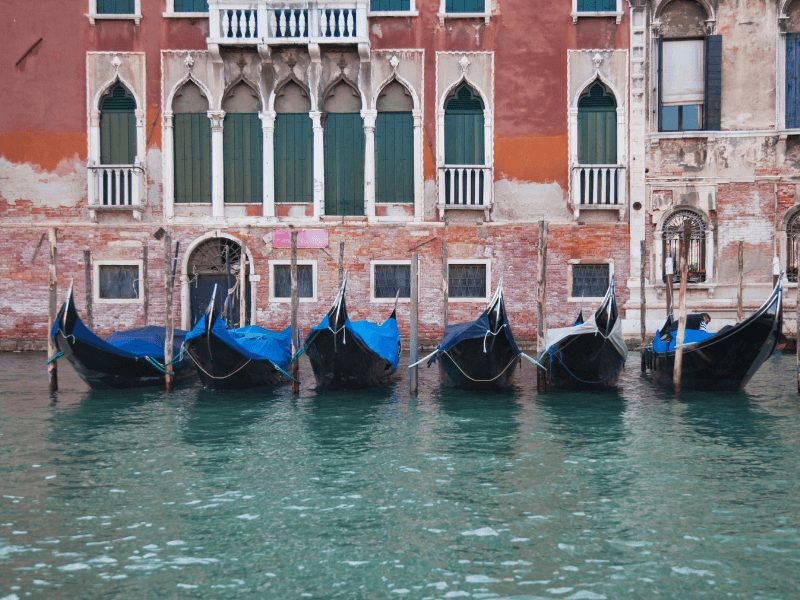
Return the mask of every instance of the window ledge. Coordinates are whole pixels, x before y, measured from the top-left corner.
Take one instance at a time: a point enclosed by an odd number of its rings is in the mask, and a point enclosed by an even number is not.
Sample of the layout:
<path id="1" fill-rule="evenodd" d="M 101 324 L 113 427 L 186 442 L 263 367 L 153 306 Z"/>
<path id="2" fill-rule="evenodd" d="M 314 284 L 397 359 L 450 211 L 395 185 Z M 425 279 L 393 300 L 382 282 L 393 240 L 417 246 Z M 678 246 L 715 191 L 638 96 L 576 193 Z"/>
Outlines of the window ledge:
<path id="1" fill-rule="evenodd" d="M 142 213 L 144 208 L 142 204 L 137 205 L 115 205 L 111 206 L 105 205 L 89 205 L 89 215 L 92 221 L 96 221 L 98 212 L 108 213 L 131 212 L 135 220 L 140 221 L 142 217 Z"/>
<path id="2" fill-rule="evenodd" d="M 713 298 L 716 289 L 719 284 L 712 282 L 703 282 L 701 283 L 687 283 L 687 291 L 698 290 L 703 290 L 707 292 L 709 298 Z M 653 287 L 656 291 L 658 297 L 665 296 L 667 286 L 662 282 L 653 284 Z M 675 294 L 677 294 L 678 286 L 676 285 L 673 289 Z"/>
<path id="3" fill-rule="evenodd" d="M 575 297 L 571 296 L 567 298 L 567 302 L 572 303 L 585 303 L 602 302 L 605 296 L 593 297 Z"/>
<path id="4" fill-rule="evenodd" d="M 208 12 L 163 12 L 162 15 L 163 18 L 199 18 L 206 19 L 210 16 Z"/>
<path id="5" fill-rule="evenodd" d="M 367 15 L 369 19 L 370 18 L 384 18 L 407 17 L 415 17 L 419 16 L 419 12 L 416 10 L 412 11 L 368 11 Z"/>
<path id="6" fill-rule="evenodd" d="M 661 139 L 688 139 L 695 138 L 706 139 L 713 138 L 720 132 L 705 130 L 694 130 L 690 131 L 664 132 L 656 132 L 649 134 L 649 139 L 652 141 L 658 141 Z"/>
<path id="7" fill-rule="evenodd" d="M 386 304 L 395 304 L 395 299 L 394 297 L 390 298 L 379 298 L 371 297 L 370 301 L 371 303 L 388 305 Z M 403 297 L 399 297 L 396 301 L 399 304 L 406 304 L 410 303 L 410 298 Z"/>
<path id="8" fill-rule="evenodd" d="M 488 297 L 469 297 L 471 298 L 460 297 L 456 298 L 452 297 L 448 297 L 448 303 L 477 303 L 479 302 L 484 303 L 489 301 L 491 299 Z"/>
<path id="9" fill-rule="evenodd" d="M 95 21 L 100 20 L 133 20 L 137 26 L 139 25 L 142 18 L 142 14 L 103 14 L 89 13 L 86 15 L 89 20 L 90 24 L 95 25 Z"/>
<path id="10" fill-rule="evenodd" d="M 587 12 L 580 11 L 582 12 L 575 12 L 571 13 L 573 24 L 577 24 L 579 18 L 602 18 L 604 17 L 609 18 L 614 17 L 616 24 L 620 24 L 623 16 L 623 11 L 597 11 Z"/>
<path id="11" fill-rule="evenodd" d="M 485 23 L 489 23 L 491 19 L 491 14 L 487 12 L 478 12 L 476 13 L 438 13 L 440 24 L 444 23 L 445 19 L 484 19 Z"/>

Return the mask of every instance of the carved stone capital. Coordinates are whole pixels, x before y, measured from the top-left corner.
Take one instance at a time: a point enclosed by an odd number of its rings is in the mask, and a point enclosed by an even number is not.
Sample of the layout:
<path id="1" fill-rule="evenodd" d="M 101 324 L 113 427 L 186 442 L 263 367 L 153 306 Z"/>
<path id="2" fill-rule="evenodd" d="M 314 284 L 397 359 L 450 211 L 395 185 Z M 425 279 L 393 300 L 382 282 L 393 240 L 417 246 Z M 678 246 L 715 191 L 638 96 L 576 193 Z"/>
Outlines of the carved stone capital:
<path id="1" fill-rule="evenodd" d="M 211 127 L 212 131 L 222 131 L 224 123 L 225 111 L 208 111 L 207 114 L 211 122 Z"/>

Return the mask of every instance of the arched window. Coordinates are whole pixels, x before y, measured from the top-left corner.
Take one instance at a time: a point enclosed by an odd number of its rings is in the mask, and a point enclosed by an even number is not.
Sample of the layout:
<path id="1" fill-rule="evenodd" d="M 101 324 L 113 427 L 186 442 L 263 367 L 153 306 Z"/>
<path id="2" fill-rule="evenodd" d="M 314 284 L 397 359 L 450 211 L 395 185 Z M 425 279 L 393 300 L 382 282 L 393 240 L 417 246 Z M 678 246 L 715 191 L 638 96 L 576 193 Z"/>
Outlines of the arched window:
<path id="1" fill-rule="evenodd" d="M 710 18 L 703 6 L 694 0 L 672 0 L 658 15 L 660 26 L 658 75 L 659 105 L 659 131 L 720 130 L 721 110 L 721 61 L 722 47 L 721 36 L 706 34 L 706 22 Z"/>
<path id="2" fill-rule="evenodd" d="M 617 164 L 617 133 L 616 102 L 612 93 L 600 82 L 596 80 L 581 96 L 578 103 L 578 159 L 580 164 Z"/>
<path id="3" fill-rule="evenodd" d="M 342 79 L 328 93 L 325 100 L 324 146 L 325 214 L 332 215 L 364 215 L 364 135 L 361 114 L 361 100 L 358 91 Z"/>
<path id="4" fill-rule="evenodd" d="M 133 197 L 133 166 L 136 161 L 137 147 L 136 134 L 135 99 L 129 91 L 121 82 L 117 82 L 102 98 L 100 104 L 100 163 L 104 165 L 112 165 L 128 167 L 103 170 L 99 182 L 99 191 L 102 205 L 110 205 L 130 204 Z"/>
<path id="5" fill-rule="evenodd" d="M 377 114 L 375 136 L 376 194 L 376 202 L 405 202 L 410 203 L 414 201 L 413 129 L 413 119 L 412 115 L 413 103 L 407 89 L 397 81 L 393 81 L 382 90 L 377 101 Z"/>
<path id="6" fill-rule="evenodd" d="M 445 101 L 445 165 L 481 165 L 485 164 L 484 141 L 484 105 L 480 96 L 466 83 L 462 83 Z"/>
<path id="7" fill-rule="evenodd" d="M 275 202 L 313 202 L 313 139 L 312 122 L 309 116 L 311 105 L 307 92 L 299 85 L 293 81 L 289 81 L 276 93 L 275 104 L 276 117 L 274 133 L 275 189 Z"/>
<path id="8" fill-rule="evenodd" d="M 800 211 L 797 211 L 789 220 L 786 227 L 787 243 L 787 250 L 786 255 L 787 257 L 786 270 L 787 277 L 790 282 L 798 282 L 798 266 L 800 266 Z"/>
<path id="9" fill-rule="evenodd" d="M 692 210 L 682 209 L 674 212 L 664 223 L 662 230 L 662 272 L 666 272 L 665 265 L 667 257 L 671 257 L 673 262 L 674 280 L 678 281 L 680 277 L 680 257 L 681 243 L 684 231 L 684 224 L 687 220 L 690 224 L 690 237 L 688 251 L 688 283 L 698 283 L 706 280 L 706 232 L 705 223 L 701 215 Z"/>
<path id="10" fill-rule="evenodd" d="M 208 115 L 208 101 L 197 85 L 190 81 L 183 85 L 173 100 L 172 108 L 174 115 L 174 193 L 175 202 L 182 203 L 198 202 L 205 203 L 211 202 L 211 130 Z"/>
<path id="11" fill-rule="evenodd" d="M 255 90 L 241 81 L 227 93 L 222 107 L 225 112 L 223 129 L 224 181 L 224 201 L 228 203 L 261 203 L 263 199 L 262 183 L 263 179 L 263 141 L 262 126 L 259 117 L 260 103 Z"/>
<path id="12" fill-rule="evenodd" d="M 206 310 L 216 284 L 217 288 L 215 299 L 216 310 L 226 319 L 229 326 L 234 327 L 239 326 L 239 295 L 237 285 L 239 281 L 241 246 L 236 241 L 220 237 L 216 237 L 203 242 L 193 250 L 188 260 L 187 273 L 189 283 L 190 313 L 192 326 Z M 249 320 L 250 311 L 249 306 L 251 301 L 249 285 L 246 298 L 249 309 L 244 312 Z"/>

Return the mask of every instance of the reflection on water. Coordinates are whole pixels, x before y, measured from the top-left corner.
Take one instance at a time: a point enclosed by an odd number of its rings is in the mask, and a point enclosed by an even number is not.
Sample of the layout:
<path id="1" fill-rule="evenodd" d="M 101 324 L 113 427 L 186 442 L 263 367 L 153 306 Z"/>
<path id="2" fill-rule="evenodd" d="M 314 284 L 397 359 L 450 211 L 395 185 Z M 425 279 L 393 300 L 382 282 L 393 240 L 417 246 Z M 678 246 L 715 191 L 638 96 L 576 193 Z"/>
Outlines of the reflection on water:
<path id="1" fill-rule="evenodd" d="M 0 597 L 244 597 L 441 598 L 540 597 L 555 598 L 684 597 L 794 597 L 800 540 L 794 507 L 800 486 L 800 402 L 795 391 L 794 357 L 777 357 L 768 362 L 743 394 L 672 394 L 642 379 L 633 356 L 617 393 L 536 394 L 533 369 L 522 368 L 516 388 L 503 394 L 473 393 L 440 387 L 436 369 L 420 370 L 420 396 L 410 399 L 404 372 L 390 389 L 347 393 L 316 392 L 306 363 L 299 398 L 287 386 L 272 391 L 210 392 L 195 384 L 168 395 L 159 390 L 92 392 L 67 369 L 61 369 L 61 390 L 52 398 L 46 393 L 42 355 L 5 355 L 0 364 Z"/>

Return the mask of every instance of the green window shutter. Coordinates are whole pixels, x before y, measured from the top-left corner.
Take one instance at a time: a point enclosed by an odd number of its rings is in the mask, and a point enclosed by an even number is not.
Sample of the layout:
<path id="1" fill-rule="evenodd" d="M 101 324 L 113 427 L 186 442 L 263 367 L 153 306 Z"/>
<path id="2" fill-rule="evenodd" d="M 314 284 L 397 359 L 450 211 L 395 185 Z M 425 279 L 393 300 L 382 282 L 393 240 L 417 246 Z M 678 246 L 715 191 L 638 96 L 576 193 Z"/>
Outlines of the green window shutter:
<path id="1" fill-rule="evenodd" d="M 383 11 L 387 12 L 392 11 L 410 11 L 410 0 L 371 0 L 370 5 L 370 10 L 376 12 Z"/>
<path id="2" fill-rule="evenodd" d="M 786 128 L 800 128 L 800 33 L 786 33 L 786 61 L 785 82 L 786 90 L 785 95 L 786 115 Z"/>
<path id="3" fill-rule="evenodd" d="M 485 11 L 485 0 L 446 0 L 446 13 L 481 13 Z"/>
<path id="4" fill-rule="evenodd" d="M 100 138 L 100 159 L 102 164 L 133 164 L 136 156 L 136 138 L 135 101 L 123 85 L 118 83 L 101 101 Z"/>
<path id="5" fill-rule="evenodd" d="M 262 185 L 263 177 L 263 139 L 260 119 L 256 113 L 229 113 L 225 116 L 223 133 L 224 191 L 224 201 L 230 203 L 259 203 L 263 201 Z"/>
<path id="6" fill-rule="evenodd" d="M 360 113 L 327 113 L 324 129 L 325 191 L 325 213 L 331 215 L 364 215 L 364 135 Z"/>
<path id="7" fill-rule="evenodd" d="M 599 82 L 592 85 L 588 93 L 583 94 L 579 101 L 578 116 L 578 160 L 580 164 L 617 164 L 617 158 L 616 103 L 612 95 Z"/>
<path id="8" fill-rule="evenodd" d="M 445 165 L 483 165 L 485 161 L 484 146 L 484 125 L 483 102 L 466 84 L 462 84 L 447 100 L 445 104 Z"/>
<path id="9" fill-rule="evenodd" d="M 275 123 L 274 138 L 275 202 L 313 202 L 313 135 L 311 119 L 307 113 L 277 113 Z"/>
<path id="10" fill-rule="evenodd" d="M 616 11 L 616 0 L 578 0 L 578 12 L 611 12 Z"/>
<path id="11" fill-rule="evenodd" d="M 211 165 L 210 122 L 206 113 L 180 113 L 174 115 L 175 191 L 175 202 L 180 203 L 198 202 L 203 203 L 211 202 Z"/>
<path id="12" fill-rule="evenodd" d="M 704 97 L 705 107 L 704 130 L 721 130 L 721 104 L 722 82 L 722 35 L 711 35 L 706 37 L 705 44 L 705 86 Z"/>
<path id="13" fill-rule="evenodd" d="M 405 202 L 410 203 L 414 201 L 413 184 L 413 120 L 411 112 L 379 112 L 377 117 L 375 135 L 376 202 Z"/>
<path id="14" fill-rule="evenodd" d="M 207 0 L 174 0 L 174 12 L 208 12 L 208 4 Z"/>
<path id="15" fill-rule="evenodd" d="M 97 14 L 134 14 L 134 0 L 97 0 Z"/>

